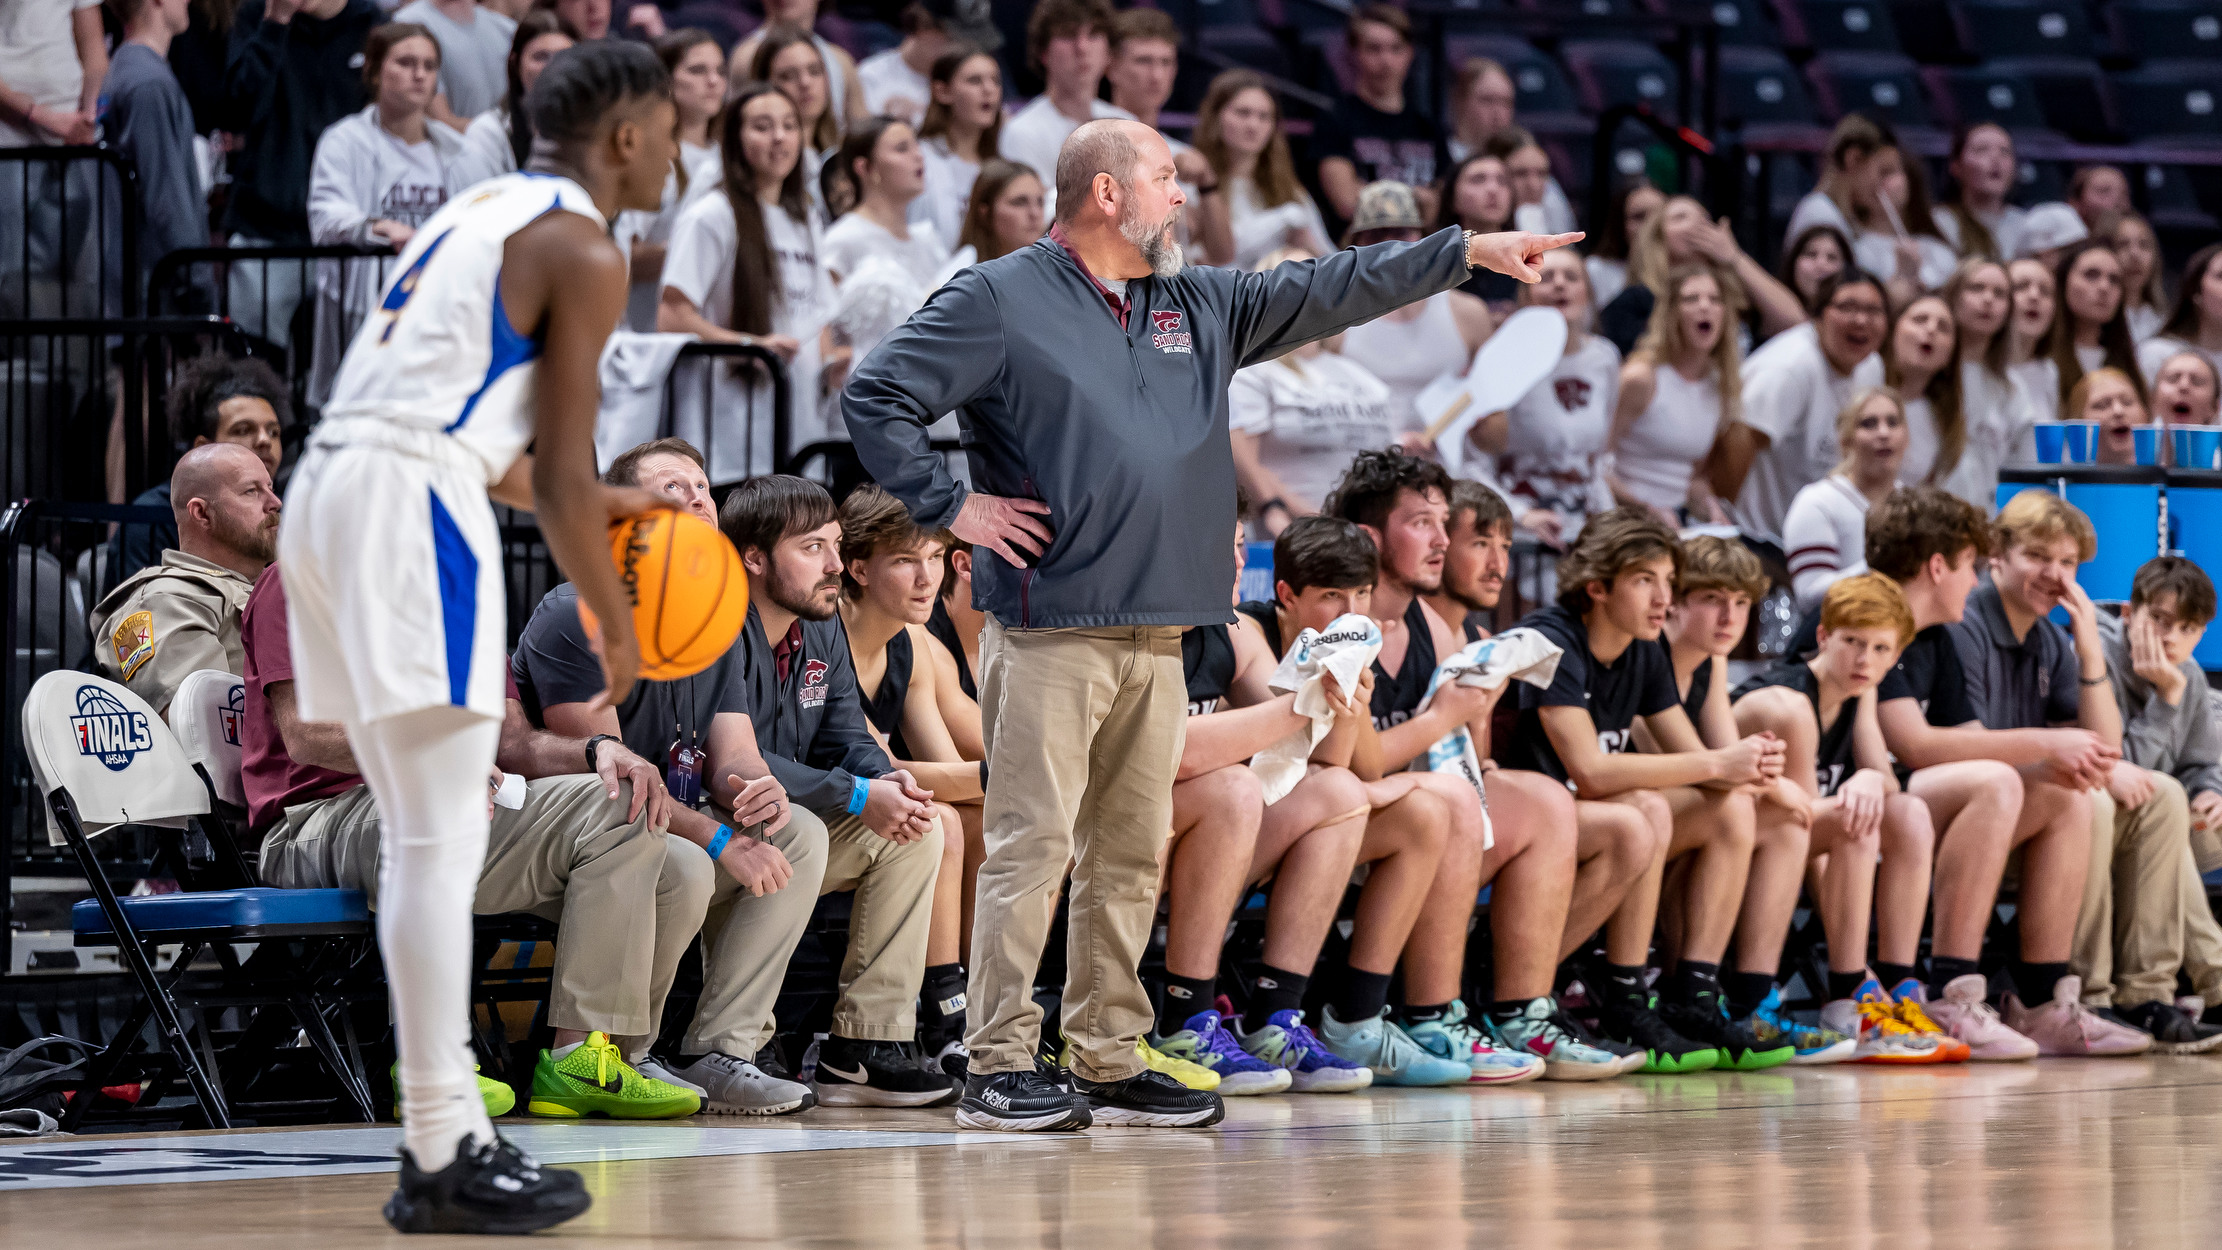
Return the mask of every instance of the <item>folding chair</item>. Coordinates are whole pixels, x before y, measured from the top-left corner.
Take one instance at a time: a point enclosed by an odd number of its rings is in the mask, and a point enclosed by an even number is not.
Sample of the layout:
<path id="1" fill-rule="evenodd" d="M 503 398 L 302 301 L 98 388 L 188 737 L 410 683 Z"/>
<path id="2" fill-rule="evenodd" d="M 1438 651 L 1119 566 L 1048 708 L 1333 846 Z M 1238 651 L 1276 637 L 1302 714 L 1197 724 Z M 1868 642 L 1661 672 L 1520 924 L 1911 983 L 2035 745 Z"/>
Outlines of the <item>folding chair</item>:
<path id="1" fill-rule="evenodd" d="M 114 946 L 138 987 L 140 1000 L 91 1066 L 71 1103 L 63 1128 L 75 1129 L 101 1088 L 114 1084 L 127 1066 L 154 1073 L 150 1100 L 158 1103 L 172 1080 L 182 1075 L 208 1127 L 230 1127 L 234 1118 L 219 1075 L 205 1007 L 285 1007 L 364 1121 L 374 1117 L 366 1083 L 341 1051 L 318 1000 L 293 976 L 241 976 L 230 943 L 363 938 L 371 932 L 366 899 L 356 890 L 192 889 L 196 876 L 181 847 L 180 831 L 210 837 L 201 819 L 209 813 L 211 785 L 197 774 L 176 737 L 137 695 L 114 681 L 79 672 L 55 672 L 34 684 L 23 708 L 24 743 L 35 783 L 49 810 L 51 843 L 71 847 L 95 896 L 72 908 L 72 925 L 78 946 Z M 185 892 L 121 898 L 107 879 L 91 839 L 124 826 L 172 831 L 161 839 Z M 219 993 L 203 994 L 187 985 L 187 969 L 202 949 L 213 947 L 226 968 Z M 139 1035 L 151 1016 L 160 1032 L 160 1055 L 137 1054 Z M 181 948 L 167 977 L 156 970 L 157 947 L 176 942 Z M 184 1023 L 180 996 L 195 1013 L 200 1049 Z M 224 876 L 247 886 L 235 847 Z M 229 847 L 230 837 L 220 834 L 211 844 Z"/>

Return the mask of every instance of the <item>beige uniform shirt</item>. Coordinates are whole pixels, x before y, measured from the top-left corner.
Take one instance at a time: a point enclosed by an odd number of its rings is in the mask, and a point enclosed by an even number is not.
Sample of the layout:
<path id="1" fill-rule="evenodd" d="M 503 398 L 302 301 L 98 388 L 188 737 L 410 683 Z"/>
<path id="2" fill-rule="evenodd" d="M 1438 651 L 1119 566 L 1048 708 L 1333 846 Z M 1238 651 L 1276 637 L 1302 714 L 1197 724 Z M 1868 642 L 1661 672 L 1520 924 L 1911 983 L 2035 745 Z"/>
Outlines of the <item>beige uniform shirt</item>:
<path id="1" fill-rule="evenodd" d="M 160 563 L 145 568 L 113 589 L 95 608 L 90 619 L 100 671 L 128 686 L 159 713 L 164 713 L 184 677 L 199 669 L 217 669 L 240 675 L 244 666 L 240 619 L 254 583 L 233 570 L 175 549 L 164 551 Z"/>

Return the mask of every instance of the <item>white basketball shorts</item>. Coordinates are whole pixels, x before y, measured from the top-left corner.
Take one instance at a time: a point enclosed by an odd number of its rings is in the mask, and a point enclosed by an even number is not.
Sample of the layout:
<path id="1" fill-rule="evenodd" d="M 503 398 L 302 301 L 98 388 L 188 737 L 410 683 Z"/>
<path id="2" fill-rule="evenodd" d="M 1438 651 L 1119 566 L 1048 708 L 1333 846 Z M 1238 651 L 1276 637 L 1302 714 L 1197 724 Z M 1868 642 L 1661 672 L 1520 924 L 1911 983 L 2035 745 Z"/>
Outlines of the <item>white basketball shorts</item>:
<path id="1" fill-rule="evenodd" d="M 505 597 L 499 533 L 487 495 L 484 463 L 441 432 L 370 418 L 329 419 L 318 427 L 287 491 L 279 541 L 298 705 L 303 720 L 362 724 L 434 707 L 457 706 L 494 719 L 505 715 Z"/>

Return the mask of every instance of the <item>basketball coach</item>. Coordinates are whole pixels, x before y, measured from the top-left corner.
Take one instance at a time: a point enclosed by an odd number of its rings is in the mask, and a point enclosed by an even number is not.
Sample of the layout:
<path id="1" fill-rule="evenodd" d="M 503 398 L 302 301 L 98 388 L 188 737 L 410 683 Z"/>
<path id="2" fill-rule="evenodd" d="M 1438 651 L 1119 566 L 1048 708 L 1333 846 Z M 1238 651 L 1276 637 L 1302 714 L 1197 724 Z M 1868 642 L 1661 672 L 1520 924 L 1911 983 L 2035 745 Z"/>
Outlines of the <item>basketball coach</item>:
<path id="1" fill-rule="evenodd" d="M 1463 283 L 1474 265 L 1533 282 L 1538 256 L 1582 236 L 1440 232 L 1422 241 L 1367 246 L 1260 274 L 1185 266 L 1174 234 L 1184 200 L 1169 147 L 1151 127 L 1106 119 L 1076 129 L 1057 157 L 1057 223 L 1043 241 L 959 273 L 865 359 L 844 389 L 843 412 L 861 462 L 928 530 L 945 527 L 998 560 L 975 560 L 974 603 L 985 612 L 980 690 L 988 758 L 983 864 L 979 872 L 968 1008 L 969 1081 L 956 1118 L 968 1128 L 1069 1131 L 1090 1125 L 1207 1126 L 1224 1114 L 1218 1098 L 1148 1070 L 1137 1048 L 1154 1015 L 1137 970 L 1150 930 L 1187 705 L 1180 640 L 1182 626 L 1229 622 L 1235 494 L 1226 393 L 1233 372 Z M 1072 1046 L 1070 1093 L 1035 1071 L 1041 1012 L 1030 993 L 1068 859 L 1076 861 L 1070 888 L 1069 963 L 1061 1021 Z M 956 481 L 929 444 L 927 426 L 951 411 L 958 413 L 976 491 Z"/>

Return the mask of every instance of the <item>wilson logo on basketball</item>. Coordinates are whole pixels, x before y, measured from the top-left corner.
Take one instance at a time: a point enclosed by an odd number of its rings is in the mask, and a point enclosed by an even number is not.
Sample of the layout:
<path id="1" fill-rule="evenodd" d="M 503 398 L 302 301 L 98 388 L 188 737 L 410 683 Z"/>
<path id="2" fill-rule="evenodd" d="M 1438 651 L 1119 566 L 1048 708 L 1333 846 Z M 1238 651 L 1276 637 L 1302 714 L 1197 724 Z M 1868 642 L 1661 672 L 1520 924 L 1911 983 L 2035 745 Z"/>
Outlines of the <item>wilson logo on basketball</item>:
<path id="1" fill-rule="evenodd" d="M 1181 331 L 1182 313 L 1176 310 L 1163 310 L 1150 313 L 1154 331 L 1152 342 L 1155 347 L 1168 354 L 1192 354 L 1192 338 L 1189 333 Z"/>
<path id="2" fill-rule="evenodd" d="M 824 705 L 828 692 L 826 677 L 829 668 L 825 661 L 812 659 L 807 661 L 803 669 L 801 686 L 798 692 L 798 707 L 807 709 Z"/>
<path id="3" fill-rule="evenodd" d="M 649 555 L 658 526 L 658 518 L 652 513 L 634 519 L 632 524 L 625 534 L 618 564 L 620 579 L 629 603 L 637 608 L 641 602 L 639 590 L 640 574 L 639 563 Z"/>

